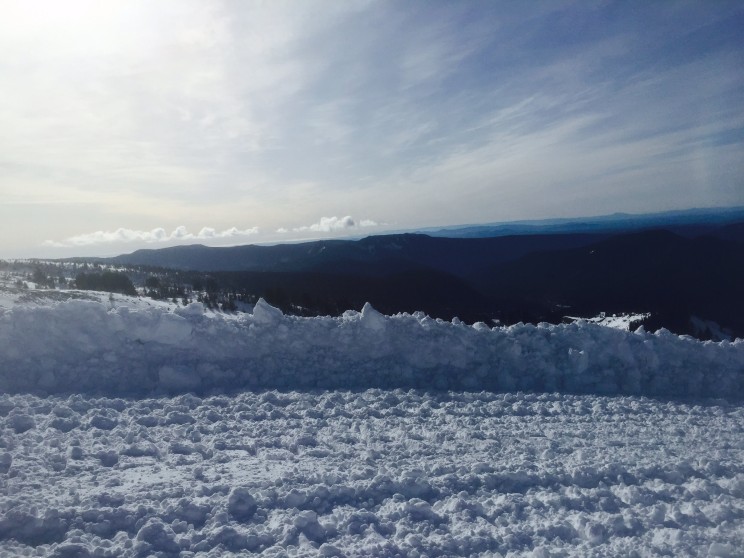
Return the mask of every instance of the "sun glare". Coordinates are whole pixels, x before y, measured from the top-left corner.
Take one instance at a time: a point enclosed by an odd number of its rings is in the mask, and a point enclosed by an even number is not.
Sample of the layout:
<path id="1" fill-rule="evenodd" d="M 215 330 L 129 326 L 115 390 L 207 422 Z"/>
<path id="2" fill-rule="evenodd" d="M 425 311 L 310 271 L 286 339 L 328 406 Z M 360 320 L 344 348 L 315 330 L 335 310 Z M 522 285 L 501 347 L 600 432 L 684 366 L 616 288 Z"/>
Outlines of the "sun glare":
<path id="1" fill-rule="evenodd" d="M 3 35 L 24 42 L 30 53 L 41 53 L 54 58 L 95 54 L 99 55 L 146 46 L 143 42 L 143 30 L 148 28 L 152 20 L 137 3 L 112 2 L 99 2 L 91 0 L 58 1 L 52 0 L 33 0 L 24 2 L 11 2 L 3 7 Z"/>

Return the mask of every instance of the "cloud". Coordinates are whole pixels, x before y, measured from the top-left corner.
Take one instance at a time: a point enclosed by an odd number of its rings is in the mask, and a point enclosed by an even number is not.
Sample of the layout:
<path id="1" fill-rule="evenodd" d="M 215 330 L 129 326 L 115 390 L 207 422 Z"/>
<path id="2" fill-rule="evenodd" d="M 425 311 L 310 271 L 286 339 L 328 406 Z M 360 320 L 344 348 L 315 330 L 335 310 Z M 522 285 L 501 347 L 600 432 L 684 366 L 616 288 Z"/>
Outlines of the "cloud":
<path id="1" fill-rule="evenodd" d="M 357 222 L 350 216 L 345 216 L 341 218 L 334 216 L 332 217 L 321 217 L 320 221 L 311 225 L 294 228 L 293 232 L 334 232 L 364 227 L 373 227 L 378 225 L 378 223 L 368 219 L 364 219 Z M 285 233 L 289 231 L 285 228 L 281 228 L 276 231 L 279 233 Z"/>
<path id="2" fill-rule="evenodd" d="M 77 247 L 106 244 L 140 242 L 149 243 L 190 240 L 228 239 L 252 236 L 259 233 L 258 227 L 241 230 L 235 227 L 220 231 L 210 227 L 203 227 L 198 234 L 189 233 L 185 226 L 178 226 L 170 234 L 163 228 L 156 228 L 149 231 L 142 231 L 123 228 L 119 228 L 114 231 L 98 231 L 69 237 L 61 241 L 46 240 L 43 245 L 49 247 Z"/>
<path id="3" fill-rule="evenodd" d="M 309 230 L 316 232 L 328 232 L 352 228 L 356 227 L 356 224 L 352 217 L 348 216 L 340 218 L 335 217 L 322 217 L 319 222 L 310 225 Z"/>
<path id="4" fill-rule="evenodd" d="M 250 229 L 242 230 L 232 227 L 222 231 L 218 231 L 210 227 L 203 227 L 195 238 L 200 239 L 226 239 L 254 235 L 258 233 L 258 228 L 254 227 Z"/>

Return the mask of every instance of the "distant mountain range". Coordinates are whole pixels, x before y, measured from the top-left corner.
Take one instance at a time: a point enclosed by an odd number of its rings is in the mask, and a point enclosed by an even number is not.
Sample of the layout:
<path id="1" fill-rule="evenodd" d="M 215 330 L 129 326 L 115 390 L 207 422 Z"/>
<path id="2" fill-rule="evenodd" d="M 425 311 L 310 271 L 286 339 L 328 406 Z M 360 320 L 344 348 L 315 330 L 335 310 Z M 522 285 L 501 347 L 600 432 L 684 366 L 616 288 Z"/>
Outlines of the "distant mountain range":
<path id="1" fill-rule="evenodd" d="M 723 329 L 733 336 L 744 337 L 744 210 L 715 213 L 690 212 L 658 217 L 617 215 L 583 222 L 549 222 L 528 233 L 479 237 L 473 230 L 455 239 L 421 234 L 397 234 L 373 236 L 358 240 L 330 240 L 272 246 L 253 245 L 219 248 L 196 245 L 137 251 L 123 256 L 96 259 L 100 263 L 147 266 L 210 274 L 222 288 L 253 293 L 289 310 L 299 307 L 310 313 L 334 313 L 361 306 L 368 301 L 385 313 L 420 310 L 445 319 L 457 316 L 467 321 L 557 322 L 567 315 L 590 317 L 599 313 L 652 312 L 646 326 L 705 337 Z"/>
<path id="2" fill-rule="evenodd" d="M 355 241 L 343 240 L 327 240 L 270 246 L 250 245 L 230 247 L 211 247 L 195 245 L 139 250 L 130 254 L 97 260 L 118 264 L 150 265 L 177 269 L 202 271 L 317 272 L 326 272 L 380 276 L 417 269 L 428 268 L 463 277 L 469 276 L 490 265 L 510 261 L 534 252 L 563 250 L 587 245 L 607 237 L 603 234 L 533 235 L 487 238 L 446 238 L 407 233 L 388 235 L 372 236 Z"/>
<path id="3" fill-rule="evenodd" d="M 456 238 L 475 238 L 532 234 L 614 233 L 657 228 L 663 228 L 685 236 L 698 236 L 705 233 L 715 233 L 722 226 L 744 222 L 744 207 L 679 210 L 646 214 L 637 214 L 617 213 L 609 215 L 591 217 L 519 221 L 504 223 L 469 225 L 441 228 L 422 229 L 418 231 L 429 235 Z"/>

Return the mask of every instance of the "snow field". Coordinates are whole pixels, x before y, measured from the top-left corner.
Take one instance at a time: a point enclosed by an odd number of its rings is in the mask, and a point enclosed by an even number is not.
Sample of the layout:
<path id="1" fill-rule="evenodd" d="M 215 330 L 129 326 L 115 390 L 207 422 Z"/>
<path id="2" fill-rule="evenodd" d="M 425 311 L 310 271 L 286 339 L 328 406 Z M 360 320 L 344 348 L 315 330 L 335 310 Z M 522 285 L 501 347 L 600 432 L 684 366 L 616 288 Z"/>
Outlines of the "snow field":
<path id="1" fill-rule="evenodd" d="M 348 311 L 341 317 L 302 318 L 287 316 L 261 300 L 252 313 L 233 316 L 206 313 L 199 302 L 175 310 L 160 306 L 146 307 L 120 297 L 116 301 L 72 300 L 46 305 L 20 305 L 0 309 L 0 392 L 15 393 L 58 394 L 74 392 L 112 396 L 142 396 L 187 393 L 207 394 L 252 389 L 314 389 L 419 388 L 441 390 L 535 391 L 594 394 L 633 394 L 655 396 L 725 397 L 733 400 L 744 398 L 744 341 L 712 343 L 676 336 L 665 330 L 627 332 L 583 322 L 565 325 L 524 325 L 490 328 L 481 322 L 470 327 L 457 320 L 450 322 L 432 319 L 420 313 L 383 316 L 367 304 L 361 312 Z"/>
<path id="2" fill-rule="evenodd" d="M 371 389 L 363 391 L 273 391 L 201 398 L 193 395 L 133 400 L 71 396 L 0 395 L 0 556 L 217 556 L 252 553 L 275 556 L 741 556 L 744 537 L 744 408 L 721 401 L 695 404 L 635 397 L 434 392 Z"/>

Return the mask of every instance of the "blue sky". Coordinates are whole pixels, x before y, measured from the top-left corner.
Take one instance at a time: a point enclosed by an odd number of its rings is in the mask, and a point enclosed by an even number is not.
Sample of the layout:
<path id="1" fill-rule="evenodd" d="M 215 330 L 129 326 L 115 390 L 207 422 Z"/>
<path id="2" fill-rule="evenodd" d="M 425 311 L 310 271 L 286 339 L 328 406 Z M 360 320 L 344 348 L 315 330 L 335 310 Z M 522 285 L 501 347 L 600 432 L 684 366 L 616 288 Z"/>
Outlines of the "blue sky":
<path id="1" fill-rule="evenodd" d="M 0 257 L 112 254 L 178 243 L 236 244 L 372 234 L 383 231 L 460 224 L 744 204 L 744 6 L 741 2 L 516 2 L 359 1 L 265 2 L 173 0 L 116 2 L 4 0 L 0 34 Z"/>

